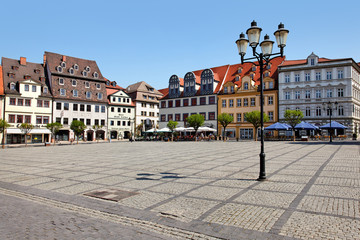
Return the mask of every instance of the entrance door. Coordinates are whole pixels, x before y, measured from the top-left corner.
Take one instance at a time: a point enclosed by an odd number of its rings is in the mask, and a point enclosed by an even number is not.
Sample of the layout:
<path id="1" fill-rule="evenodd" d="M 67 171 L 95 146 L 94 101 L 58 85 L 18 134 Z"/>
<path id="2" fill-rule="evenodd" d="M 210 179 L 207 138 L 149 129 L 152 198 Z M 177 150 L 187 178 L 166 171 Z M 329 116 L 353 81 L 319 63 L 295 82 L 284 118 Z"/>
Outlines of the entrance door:
<path id="1" fill-rule="evenodd" d="M 93 141 L 93 131 L 87 131 L 87 141 Z"/>

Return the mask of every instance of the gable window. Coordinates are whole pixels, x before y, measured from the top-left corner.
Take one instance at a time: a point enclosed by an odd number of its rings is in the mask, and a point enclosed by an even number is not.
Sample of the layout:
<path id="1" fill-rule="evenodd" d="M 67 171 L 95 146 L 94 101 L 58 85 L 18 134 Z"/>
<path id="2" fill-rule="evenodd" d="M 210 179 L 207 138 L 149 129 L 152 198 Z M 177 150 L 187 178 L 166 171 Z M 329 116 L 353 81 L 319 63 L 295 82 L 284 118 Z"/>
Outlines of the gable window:
<path id="1" fill-rule="evenodd" d="M 65 96 L 66 94 L 66 90 L 62 88 L 60 90 L 60 94 L 61 96 Z"/>
<path id="2" fill-rule="evenodd" d="M 244 85 L 244 90 L 248 90 L 248 86 L 249 88 L 248 83 L 249 82 L 245 82 Z"/>
<path id="3" fill-rule="evenodd" d="M 73 90 L 73 97 L 78 97 L 78 90 Z"/>
<path id="4" fill-rule="evenodd" d="M 311 58 L 313 59 L 310 59 L 310 63 L 312 66 L 315 65 L 315 59 Z"/>
<path id="5" fill-rule="evenodd" d="M 26 84 L 24 87 L 25 92 L 26 91 L 29 91 L 29 85 Z"/>
<path id="6" fill-rule="evenodd" d="M 59 85 L 64 85 L 64 79 L 63 78 L 59 78 L 58 81 L 59 81 Z"/>
<path id="7" fill-rule="evenodd" d="M 46 87 L 43 88 L 43 93 L 46 94 L 48 93 L 48 88 Z"/>
<path id="8" fill-rule="evenodd" d="M 232 86 L 230 87 L 231 93 L 234 93 L 234 86 Z"/>
<path id="9" fill-rule="evenodd" d="M 227 94 L 228 92 L 228 87 L 224 87 L 224 94 Z"/>
<path id="10" fill-rule="evenodd" d="M 89 99 L 91 98 L 91 92 L 87 91 L 86 94 L 86 98 Z"/>
<path id="11" fill-rule="evenodd" d="M 37 87 L 34 85 L 32 87 L 32 92 L 36 92 Z"/>
<path id="12" fill-rule="evenodd" d="M 71 82 L 72 82 L 72 86 L 75 86 L 73 87 L 77 86 L 77 81 L 74 79 L 72 79 Z"/>

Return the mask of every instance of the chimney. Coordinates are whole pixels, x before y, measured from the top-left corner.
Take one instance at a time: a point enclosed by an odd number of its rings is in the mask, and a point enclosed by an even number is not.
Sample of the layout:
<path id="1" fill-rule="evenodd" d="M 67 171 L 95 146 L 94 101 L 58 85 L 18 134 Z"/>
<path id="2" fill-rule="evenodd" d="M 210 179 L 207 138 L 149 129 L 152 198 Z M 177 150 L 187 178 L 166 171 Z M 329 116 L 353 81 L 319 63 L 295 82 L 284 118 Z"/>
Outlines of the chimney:
<path id="1" fill-rule="evenodd" d="M 62 56 L 62 61 L 65 62 L 66 62 L 66 56 Z"/>
<path id="2" fill-rule="evenodd" d="M 45 67 L 46 63 L 46 55 L 44 53 L 43 58 L 43 67 Z"/>
<path id="3" fill-rule="evenodd" d="M 20 57 L 20 65 L 26 65 L 26 58 L 24 57 Z"/>

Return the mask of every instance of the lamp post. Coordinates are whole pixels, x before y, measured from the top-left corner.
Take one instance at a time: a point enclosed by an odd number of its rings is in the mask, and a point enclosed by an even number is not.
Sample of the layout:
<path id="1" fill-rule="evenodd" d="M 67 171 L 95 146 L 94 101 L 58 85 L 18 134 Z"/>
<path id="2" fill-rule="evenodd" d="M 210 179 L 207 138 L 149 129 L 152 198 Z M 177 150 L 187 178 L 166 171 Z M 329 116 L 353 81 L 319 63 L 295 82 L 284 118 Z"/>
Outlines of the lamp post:
<path id="1" fill-rule="evenodd" d="M 338 104 L 338 102 L 337 101 L 333 102 L 330 102 L 330 101 L 326 103 L 323 103 L 323 109 L 326 110 L 328 115 L 329 115 L 330 121 L 330 126 L 329 130 L 330 138 L 330 142 L 332 142 L 332 134 L 331 123 L 332 111 L 335 110 L 336 112 Z"/>
<path id="2" fill-rule="evenodd" d="M 273 44 L 274 42 L 270 40 L 268 35 L 265 35 L 264 40 L 260 44 L 262 52 L 260 53 L 256 52 L 256 49 L 259 44 L 260 35 L 262 30 L 261 28 L 257 27 L 257 23 L 253 21 L 250 28 L 246 32 L 248 39 L 245 38 L 245 34 L 241 33 L 239 38 L 236 42 L 238 49 L 239 54 L 241 57 L 241 62 L 242 64 L 246 61 L 257 59 L 258 64 L 253 63 L 260 68 L 260 101 L 261 135 L 261 151 L 259 155 L 260 157 L 260 171 L 259 176 L 257 180 L 260 181 L 266 180 L 265 164 L 264 141 L 264 125 L 263 118 L 264 114 L 263 83 L 263 75 L 264 69 L 270 62 L 272 56 L 283 56 L 283 50 L 286 45 L 286 42 L 289 31 L 284 28 L 284 24 L 280 23 L 278 26 L 278 30 L 274 32 L 276 38 L 277 44 L 280 49 L 280 53 L 272 53 Z M 244 58 L 248 44 L 252 47 L 252 53 L 254 57 L 245 59 Z"/>

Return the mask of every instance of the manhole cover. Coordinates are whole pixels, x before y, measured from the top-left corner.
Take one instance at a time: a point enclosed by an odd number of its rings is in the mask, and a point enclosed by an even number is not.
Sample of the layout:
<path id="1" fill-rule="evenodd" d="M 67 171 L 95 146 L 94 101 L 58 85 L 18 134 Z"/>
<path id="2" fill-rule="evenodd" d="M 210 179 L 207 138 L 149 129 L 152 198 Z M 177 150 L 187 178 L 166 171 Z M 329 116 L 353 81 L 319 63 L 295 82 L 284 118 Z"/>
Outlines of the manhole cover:
<path id="1" fill-rule="evenodd" d="M 139 194 L 140 193 L 127 191 L 122 190 L 110 189 L 100 189 L 102 190 L 91 191 L 93 192 L 85 193 L 84 195 L 97 198 L 103 199 L 105 200 L 116 201 L 116 202 L 128 197 Z"/>

